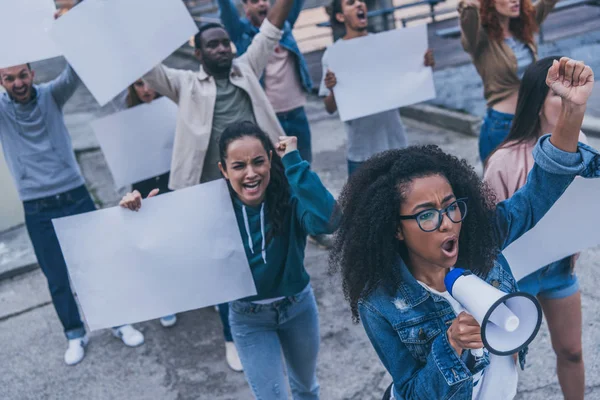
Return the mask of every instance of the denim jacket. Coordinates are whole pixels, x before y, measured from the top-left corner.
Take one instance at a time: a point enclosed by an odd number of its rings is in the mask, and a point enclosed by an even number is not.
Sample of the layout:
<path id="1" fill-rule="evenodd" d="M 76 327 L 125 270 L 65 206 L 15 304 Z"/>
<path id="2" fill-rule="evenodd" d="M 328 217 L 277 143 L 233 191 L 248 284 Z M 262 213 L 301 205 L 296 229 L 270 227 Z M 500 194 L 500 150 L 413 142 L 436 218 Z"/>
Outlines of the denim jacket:
<path id="1" fill-rule="evenodd" d="M 359 302 L 359 313 L 366 332 L 378 355 L 394 381 L 394 396 L 398 399 L 472 399 L 473 375 L 490 364 L 487 357 L 479 358 L 472 366 L 465 363 L 466 351 L 461 358 L 453 349 L 447 338 L 446 331 L 456 316 L 446 300 L 425 290 L 414 278 L 402 261 L 398 260 L 402 281 L 393 295 L 380 287 Z M 547 135 L 540 139 L 534 151 L 535 164 L 530 173 L 526 184 L 510 198 L 498 204 L 496 210 L 495 232 L 498 236 L 501 250 L 520 237 L 537 223 L 563 193 L 577 175 L 590 178 L 600 176 L 600 153 L 581 142 L 576 153 L 567 153 L 552 146 Z M 492 269 L 486 278 L 487 282 L 505 292 L 516 291 L 516 285 L 506 258 L 500 253 Z M 524 367 L 526 349 L 519 354 L 521 366 Z"/>
<path id="2" fill-rule="evenodd" d="M 224 26 L 236 47 L 239 56 L 244 54 L 247 50 L 255 35 L 259 33 L 259 28 L 255 27 L 246 17 L 240 18 L 237 9 L 233 0 L 218 0 L 220 12 L 220 18 Z M 279 43 L 283 47 L 295 55 L 296 63 L 298 71 L 304 90 L 309 93 L 312 87 L 312 82 L 307 64 L 297 44 L 292 32 L 293 27 L 304 5 L 304 0 L 296 0 L 293 7 L 288 16 L 283 28 L 283 35 Z M 264 78 L 261 81 L 264 87 Z"/>

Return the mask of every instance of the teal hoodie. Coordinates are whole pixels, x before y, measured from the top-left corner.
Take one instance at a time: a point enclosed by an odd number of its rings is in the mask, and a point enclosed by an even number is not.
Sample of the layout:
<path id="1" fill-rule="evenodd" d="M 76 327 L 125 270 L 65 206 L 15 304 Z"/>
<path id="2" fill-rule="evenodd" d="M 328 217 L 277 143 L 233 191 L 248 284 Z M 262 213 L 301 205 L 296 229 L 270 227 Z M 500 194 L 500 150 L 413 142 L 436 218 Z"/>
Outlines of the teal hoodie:
<path id="1" fill-rule="evenodd" d="M 290 206 L 285 216 L 286 222 L 283 235 L 274 235 L 268 244 L 265 243 L 271 225 L 270 221 L 266 221 L 268 204 L 264 203 L 255 207 L 246 206 L 235 196 L 233 203 L 237 221 L 258 294 L 242 300 L 246 301 L 254 301 L 294 295 L 302 291 L 307 285 L 310 279 L 304 267 L 304 260 L 307 235 L 330 234 L 338 228 L 340 218 L 337 212 L 337 204 L 334 198 L 324 186 L 317 175 L 311 171 L 308 162 L 302 160 L 297 150 L 286 154 L 282 160 L 290 189 Z"/>

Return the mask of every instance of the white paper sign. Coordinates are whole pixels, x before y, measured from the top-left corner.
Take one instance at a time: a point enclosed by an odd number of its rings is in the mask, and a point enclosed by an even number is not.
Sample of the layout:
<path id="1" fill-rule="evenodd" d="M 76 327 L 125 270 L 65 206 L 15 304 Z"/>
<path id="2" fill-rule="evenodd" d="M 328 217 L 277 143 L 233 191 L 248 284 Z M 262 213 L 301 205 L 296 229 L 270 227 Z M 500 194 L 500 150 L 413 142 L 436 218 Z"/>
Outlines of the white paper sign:
<path id="1" fill-rule="evenodd" d="M 167 57 L 197 32 L 197 27 L 184 4 L 181 0 L 86 0 L 57 20 L 50 33 L 62 52 L 99 103 L 103 105 L 107 103 L 125 88 Z"/>
<path id="2" fill-rule="evenodd" d="M 91 126 L 101 147 L 117 188 L 141 181 L 165 173 L 170 169 L 177 113 L 177 105 L 164 96 L 148 104 L 141 104 L 137 106 L 93 121 Z"/>
<path id="3" fill-rule="evenodd" d="M 536 226 L 506 248 L 503 252 L 508 261 L 514 277 L 518 280 L 553 262 L 583 250 L 600 244 L 600 234 L 598 228 L 600 224 L 600 214 L 597 208 L 597 203 L 600 196 L 600 179 L 592 179 L 576 178 L 563 194 Z"/>
<path id="4" fill-rule="evenodd" d="M 433 79 L 432 68 L 424 66 L 424 56 L 428 48 L 427 29 L 426 24 L 413 27 L 388 31 L 350 40 L 339 40 L 331 48 L 328 55 L 329 69 L 336 74 L 337 83 L 333 90 L 341 120 L 346 121 L 421 102 L 434 98 L 436 94 Z"/>
<path id="5" fill-rule="evenodd" d="M 3 0 L 1 4 L 2 21 L 0 25 L 0 68 L 4 68 L 55 57 L 61 55 L 49 35 L 49 31 L 54 21 L 55 5 L 53 0 Z"/>
<path id="6" fill-rule="evenodd" d="M 139 213 L 116 207 L 64 218 L 54 219 L 53 223 L 66 261 L 71 280 L 78 297 L 89 328 L 94 330 L 153 319 L 167 315 L 231 301 L 257 294 L 242 242 L 229 192 L 224 180 L 218 180 L 144 200 Z"/>

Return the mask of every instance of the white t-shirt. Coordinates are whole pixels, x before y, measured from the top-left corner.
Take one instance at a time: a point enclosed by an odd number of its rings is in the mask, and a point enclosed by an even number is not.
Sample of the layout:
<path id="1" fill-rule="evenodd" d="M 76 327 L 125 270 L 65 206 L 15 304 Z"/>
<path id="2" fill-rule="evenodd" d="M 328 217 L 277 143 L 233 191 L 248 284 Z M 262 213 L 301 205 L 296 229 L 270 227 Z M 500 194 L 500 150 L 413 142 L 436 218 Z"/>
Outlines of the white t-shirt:
<path id="1" fill-rule="evenodd" d="M 490 364 L 483 370 L 473 376 L 473 385 L 472 400 L 511 400 L 516 396 L 518 379 L 517 367 L 512 356 L 498 356 L 493 354 L 489 354 L 485 348 L 483 351 L 490 356 Z M 440 292 L 419 281 L 418 281 L 425 289 L 442 297 L 449 302 L 457 316 L 466 309 L 451 296 L 448 291 Z M 472 351 L 470 357 L 475 357 Z"/>

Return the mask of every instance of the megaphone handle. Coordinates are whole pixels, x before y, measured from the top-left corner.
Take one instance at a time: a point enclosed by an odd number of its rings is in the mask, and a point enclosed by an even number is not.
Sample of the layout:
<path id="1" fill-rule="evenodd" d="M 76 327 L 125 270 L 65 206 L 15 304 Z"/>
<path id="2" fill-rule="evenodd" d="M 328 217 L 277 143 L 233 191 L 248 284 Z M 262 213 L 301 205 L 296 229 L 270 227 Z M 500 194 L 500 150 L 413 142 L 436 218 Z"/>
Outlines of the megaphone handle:
<path id="1" fill-rule="evenodd" d="M 479 358 L 483 357 L 484 353 L 483 348 L 478 348 L 480 349 L 471 349 L 471 354 L 475 357 Z"/>

